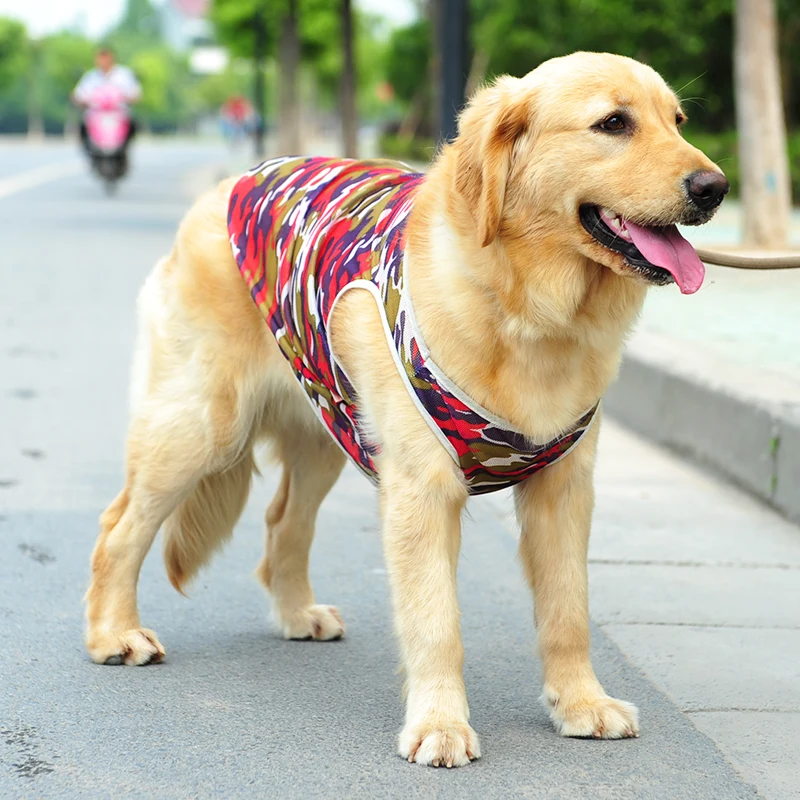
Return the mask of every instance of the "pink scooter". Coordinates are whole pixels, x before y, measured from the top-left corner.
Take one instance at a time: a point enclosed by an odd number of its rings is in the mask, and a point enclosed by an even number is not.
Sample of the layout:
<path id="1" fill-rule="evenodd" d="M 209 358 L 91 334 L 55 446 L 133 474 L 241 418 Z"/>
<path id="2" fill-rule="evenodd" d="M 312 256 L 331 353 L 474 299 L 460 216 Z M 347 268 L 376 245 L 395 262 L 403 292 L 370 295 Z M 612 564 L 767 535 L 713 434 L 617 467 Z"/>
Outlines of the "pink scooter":
<path id="1" fill-rule="evenodd" d="M 93 168 L 104 182 L 106 193 L 111 194 L 115 191 L 117 182 L 126 174 L 128 166 L 126 147 L 131 125 L 131 120 L 123 93 L 113 85 L 106 85 L 99 88 L 88 98 L 87 109 L 84 117 Z"/>

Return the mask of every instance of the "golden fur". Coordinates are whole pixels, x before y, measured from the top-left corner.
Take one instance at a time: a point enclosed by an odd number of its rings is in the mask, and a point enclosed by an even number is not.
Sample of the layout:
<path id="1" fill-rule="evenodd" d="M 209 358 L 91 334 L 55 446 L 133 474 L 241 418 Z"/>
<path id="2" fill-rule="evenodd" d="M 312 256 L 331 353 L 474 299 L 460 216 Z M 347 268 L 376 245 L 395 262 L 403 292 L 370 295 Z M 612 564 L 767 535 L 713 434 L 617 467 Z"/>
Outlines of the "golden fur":
<path id="1" fill-rule="evenodd" d="M 693 171 L 718 169 L 684 140 L 676 126 L 677 98 L 656 73 L 635 61 L 610 55 L 580 53 L 547 62 L 522 79 L 505 77 L 478 92 L 461 118 L 459 138 L 442 150 L 418 193 L 408 227 L 406 269 L 420 326 L 438 365 L 475 400 L 541 443 L 554 437 L 601 397 L 616 374 L 624 338 L 639 313 L 647 287 L 618 254 L 601 246 L 581 227 L 576 210 L 582 202 L 602 205 L 644 223 L 668 224 L 683 219 L 687 202 L 682 179 Z M 164 650 L 153 632 L 141 627 L 135 598 L 139 568 L 159 528 L 164 528 L 164 558 L 169 578 L 179 591 L 231 533 L 248 495 L 256 441 L 269 439 L 284 470 L 280 487 L 266 515 L 266 554 L 257 571 L 274 600 L 277 618 L 287 638 L 337 639 L 345 630 L 336 608 L 316 604 L 308 578 L 308 555 L 319 505 L 338 477 L 345 458 L 298 394 L 301 390 L 252 300 L 232 258 L 226 227 L 230 180 L 200 199 L 180 226 L 174 250 L 156 266 L 139 296 L 140 334 L 135 358 L 125 487 L 102 517 L 87 598 L 87 648 L 97 663 L 145 664 L 163 659 Z M 414 407 L 397 371 L 371 294 L 354 291 L 344 294 L 330 323 L 335 349 L 358 391 L 363 417 L 380 445 L 381 503 L 386 557 L 407 684 L 407 711 L 398 751 L 412 762 L 461 766 L 480 755 L 477 736 L 468 723 L 455 577 L 460 541 L 460 515 L 468 497 L 459 471 Z M 592 476 L 598 425 L 572 454 L 519 486 L 516 492 L 521 561 L 535 597 L 535 619 L 544 671 L 544 700 L 561 735 L 615 738 L 638 735 L 636 707 L 606 695 L 590 663 L 586 557 L 593 502 Z M 591 126 L 623 106 L 637 123 L 632 136 L 603 136 Z"/>

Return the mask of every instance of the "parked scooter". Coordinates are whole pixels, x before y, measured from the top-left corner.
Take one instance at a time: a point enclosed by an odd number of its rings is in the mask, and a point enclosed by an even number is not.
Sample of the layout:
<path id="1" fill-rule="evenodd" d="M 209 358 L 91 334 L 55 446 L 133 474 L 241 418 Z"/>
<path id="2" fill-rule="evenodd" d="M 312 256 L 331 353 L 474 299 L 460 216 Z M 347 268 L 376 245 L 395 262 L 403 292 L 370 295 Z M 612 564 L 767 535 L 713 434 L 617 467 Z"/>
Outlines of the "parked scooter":
<path id="1" fill-rule="evenodd" d="M 92 166 L 97 175 L 103 180 L 106 194 L 113 194 L 116 189 L 118 181 L 127 173 L 128 165 L 126 146 L 131 125 L 131 118 L 122 92 L 111 84 L 100 87 L 89 97 L 84 117 Z"/>

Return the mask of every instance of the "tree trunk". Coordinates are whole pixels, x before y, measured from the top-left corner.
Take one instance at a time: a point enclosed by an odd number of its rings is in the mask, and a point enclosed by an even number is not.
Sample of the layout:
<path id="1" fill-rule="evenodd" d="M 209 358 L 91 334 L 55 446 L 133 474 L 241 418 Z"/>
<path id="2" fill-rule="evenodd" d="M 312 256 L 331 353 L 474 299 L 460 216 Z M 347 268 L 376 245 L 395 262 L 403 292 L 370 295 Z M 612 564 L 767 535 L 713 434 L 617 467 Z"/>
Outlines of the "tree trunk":
<path id="1" fill-rule="evenodd" d="M 341 83 L 341 110 L 344 156 L 350 158 L 357 157 L 357 141 L 356 90 L 353 30 L 352 0 L 341 0 L 341 21 L 343 56 L 343 67 Z"/>
<path id="2" fill-rule="evenodd" d="M 40 141 L 44 138 L 45 132 L 43 116 L 38 101 L 35 97 L 29 97 L 28 101 L 27 118 L 27 138 L 32 141 Z"/>
<path id="3" fill-rule="evenodd" d="M 777 41 L 775 0 L 736 0 L 734 57 L 737 122 L 738 127 L 742 201 L 744 216 L 744 241 L 746 245 L 764 248 L 785 248 L 788 242 L 791 202 L 785 124 L 781 96 Z"/>
<path id="4" fill-rule="evenodd" d="M 254 102 L 254 108 L 257 118 L 254 133 L 254 144 L 255 156 L 260 159 L 265 156 L 265 119 L 266 113 L 264 64 L 266 56 L 266 23 L 263 10 L 257 9 L 253 22 L 254 28 L 254 78 L 253 82 Z"/>
<path id="5" fill-rule="evenodd" d="M 286 15 L 283 19 L 279 47 L 279 64 L 280 76 L 278 89 L 279 117 L 278 129 L 279 137 L 279 155 L 293 155 L 301 152 L 300 121 L 300 107 L 297 76 L 300 54 L 298 27 L 297 0 L 288 0 Z"/>
<path id="6" fill-rule="evenodd" d="M 429 67 L 429 80 L 431 89 L 430 96 L 430 118 L 433 135 L 438 138 L 441 127 L 442 83 L 442 63 L 440 38 L 442 6 L 441 0 L 427 0 L 427 12 L 431 34 L 431 47 Z"/>
<path id="7" fill-rule="evenodd" d="M 425 87 L 418 88 L 413 97 L 408 111 L 402 123 L 398 132 L 398 138 L 413 139 L 418 130 L 424 114 L 426 102 L 428 98 L 428 94 Z"/>
<path id="8" fill-rule="evenodd" d="M 40 43 L 36 42 L 32 44 L 32 62 L 28 77 L 27 112 L 27 138 L 36 141 L 44 138 L 44 122 L 40 91 L 42 83 L 39 79 L 40 68 L 41 47 Z"/>
<path id="9" fill-rule="evenodd" d="M 481 86 L 485 79 L 489 61 L 489 51 L 479 49 L 474 53 L 467 79 L 465 93 L 466 100 L 469 100 L 472 96 Z"/>

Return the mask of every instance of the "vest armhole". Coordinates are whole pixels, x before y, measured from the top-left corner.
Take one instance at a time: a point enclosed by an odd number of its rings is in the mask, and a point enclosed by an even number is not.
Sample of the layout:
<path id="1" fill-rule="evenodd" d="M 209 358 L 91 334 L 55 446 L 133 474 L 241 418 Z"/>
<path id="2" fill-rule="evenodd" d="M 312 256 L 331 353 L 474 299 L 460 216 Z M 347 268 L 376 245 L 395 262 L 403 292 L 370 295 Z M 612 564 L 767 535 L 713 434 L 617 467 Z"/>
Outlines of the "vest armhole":
<path id="1" fill-rule="evenodd" d="M 402 383 L 413 403 L 425 422 L 448 453 L 457 467 L 461 469 L 457 453 L 420 401 L 409 381 L 395 344 L 381 296 L 376 285 L 370 281 L 362 279 L 358 279 L 347 284 L 341 289 L 334 299 L 328 314 L 328 323 L 332 318 L 340 298 L 348 291 L 355 289 L 365 289 L 371 294 L 376 303 L 388 347 Z M 325 333 L 329 350 L 334 367 L 338 368 L 357 392 L 356 387 L 347 371 L 337 357 L 331 340 L 328 324 L 325 324 Z M 340 391 L 342 387 L 336 386 Z"/>

